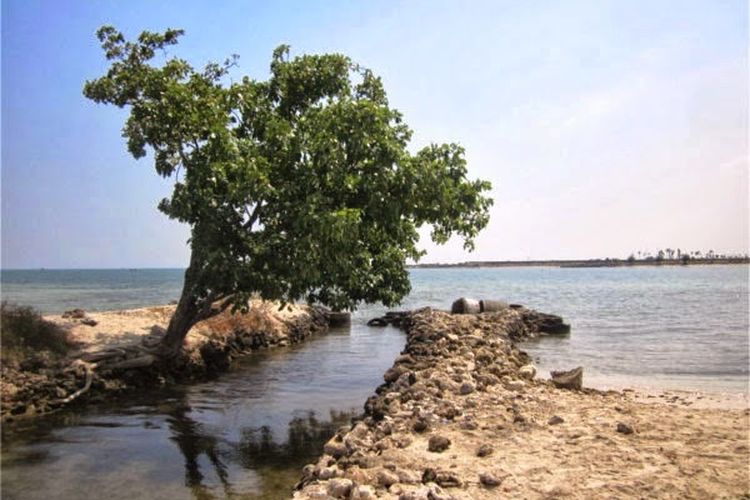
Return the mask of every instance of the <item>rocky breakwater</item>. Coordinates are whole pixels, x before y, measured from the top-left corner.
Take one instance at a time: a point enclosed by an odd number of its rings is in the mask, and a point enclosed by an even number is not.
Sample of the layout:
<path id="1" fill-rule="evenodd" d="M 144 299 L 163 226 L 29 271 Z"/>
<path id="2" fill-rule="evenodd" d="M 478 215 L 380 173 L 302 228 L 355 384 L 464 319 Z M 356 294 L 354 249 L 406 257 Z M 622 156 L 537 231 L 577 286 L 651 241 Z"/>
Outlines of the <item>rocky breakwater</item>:
<path id="1" fill-rule="evenodd" d="M 4 422 L 8 422 L 18 418 L 45 413 L 73 402 L 94 401 L 134 389 L 202 379 L 229 368 L 233 359 L 259 349 L 293 344 L 328 328 L 328 312 L 320 308 L 296 305 L 279 308 L 277 304 L 254 300 L 247 314 L 226 312 L 195 325 L 188 335 L 182 350 L 178 357 L 164 362 L 151 353 L 159 343 L 174 310 L 174 305 L 115 311 L 85 313 L 78 309 L 59 316 L 45 316 L 45 320 L 64 330 L 76 348 L 64 359 L 54 359 L 40 355 L 14 364 L 5 363 L 2 367 L 2 396 L 0 408 Z"/>
<path id="2" fill-rule="evenodd" d="M 691 402 L 642 397 L 652 403 L 644 405 L 631 390 L 621 392 L 580 389 L 581 369 L 558 373 L 550 380 L 538 380 L 527 356 L 512 342 L 543 333 L 540 328 L 562 329 L 562 321 L 524 308 L 507 306 L 493 313 L 455 314 L 424 310 L 400 317 L 407 334 L 406 347 L 385 375 L 385 381 L 367 401 L 362 417 L 337 433 L 326 445 L 318 462 L 305 467 L 294 499 L 388 499 L 411 500 L 524 498 L 537 499 L 568 498 L 746 498 L 750 492 L 748 434 L 750 430 L 750 411 L 746 403 L 737 408 L 690 408 Z"/>
<path id="3" fill-rule="evenodd" d="M 331 498 L 360 499 L 372 498 L 425 499 L 474 498 L 501 484 L 502 480 L 483 460 L 495 451 L 491 443 L 480 443 L 466 454 L 466 435 L 488 430 L 478 417 L 492 406 L 492 433 L 503 433 L 527 423 L 520 403 L 524 389 L 531 384 L 545 384 L 534 380 L 535 370 L 528 356 L 514 345 L 515 341 L 542 334 L 544 325 L 562 324 L 561 318 L 517 306 L 500 308 L 495 312 L 476 314 L 455 314 L 425 309 L 400 318 L 407 335 L 406 347 L 384 376 L 385 381 L 367 401 L 364 416 L 350 428 L 341 429 L 324 447 L 324 454 L 316 464 L 307 465 L 294 499 Z M 457 445 L 462 448 L 462 453 L 456 454 Z"/>

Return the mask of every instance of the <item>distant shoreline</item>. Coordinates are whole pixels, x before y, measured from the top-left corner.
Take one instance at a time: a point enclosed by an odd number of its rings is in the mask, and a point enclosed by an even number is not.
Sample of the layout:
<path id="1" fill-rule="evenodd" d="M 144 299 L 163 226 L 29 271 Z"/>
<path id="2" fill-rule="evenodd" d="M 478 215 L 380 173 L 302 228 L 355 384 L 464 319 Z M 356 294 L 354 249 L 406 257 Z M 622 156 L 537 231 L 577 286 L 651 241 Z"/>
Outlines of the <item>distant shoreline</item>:
<path id="1" fill-rule="evenodd" d="M 736 258 L 690 259 L 686 262 L 674 259 L 659 260 L 655 259 L 637 259 L 633 260 L 621 259 L 598 259 L 576 260 L 539 260 L 517 261 L 471 261 L 459 263 L 429 263 L 408 265 L 409 268 L 488 268 L 511 267 L 550 267 L 573 268 L 616 267 L 649 266 L 683 266 L 706 265 L 723 265 L 750 264 L 750 258 L 738 257 Z"/>

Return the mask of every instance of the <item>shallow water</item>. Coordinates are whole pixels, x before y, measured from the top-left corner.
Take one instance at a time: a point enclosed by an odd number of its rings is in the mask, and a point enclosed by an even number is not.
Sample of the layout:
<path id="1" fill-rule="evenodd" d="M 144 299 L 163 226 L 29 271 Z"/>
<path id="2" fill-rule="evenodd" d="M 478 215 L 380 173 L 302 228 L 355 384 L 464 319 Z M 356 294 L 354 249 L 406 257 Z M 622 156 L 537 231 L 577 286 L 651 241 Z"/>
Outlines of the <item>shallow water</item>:
<path id="1" fill-rule="evenodd" d="M 362 336 L 355 331 L 337 330 L 313 338 L 300 345 L 255 353 L 242 360 L 232 371 L 215 380 L 201 384 L 164 389 L 128 397 L 126 401 L 61 412 L 25 424 L 3 425 L 2 494 L 7 499 L 150 498 L 286 498 L 299 478 L 303 465 L 315 461 L 326 441 L 355 414 L 361 413 L 363 402 L 382 379 L 382 374 L 399 352 L 404 341 L 401 332 L 389 327 L 377 335 Z"/>
<path id="2" fill-rule="evenodd" d="M 587 380 L 600 386 L 628 384 L 727 391 L 748 391 L 748 265 L 692 265 L 686 266 L 599 268 L 559 268 L 549 267 L 411 269 L 413 290 L 402 306 L 407 309 L 426 306 L 447 308 L 456 297 L 499 298 L 561 315 L 573 325 L 572 335 L 527 343 L 524 347 L 535 359 L 544 373 L 552 369 L 581 365 L 586 368 Z M 77 307 L 92 310 L 127 308 L 167 303 L 179 296 L 183 271 L 178 269 L 62 270 L 1 271 L 2 299 L 35 306 L 47 314 Z M 366 318 L 382 314 L 382 307 L 367 306 L 356 315 L 353 330 L 361 339 L 372 333 L 364 325 Z"/>
<path id="3" fill-rule="evenodd" d="M 358 413 L 403 345 L 404 335 L 393 328 L 367 328 L 366 320 L 383 312 L 379 307 L 365 307 L 354 316 L 352 327 L 310 339 L 301 345 L 253 354 L 220 378 L 202 384 L 150 392 L 123 402 L 61 412 L 29 423 L 3 426 L 2 498 L 224 498 L 285 498 L 299 477 L 301 466 L 314 460 L 326 439 L 354 413 Z M 747 393 L 748 375 L 748 266 L 712 266 L 567 269 L 548 268 L 456 269 L 412 269 L 413 292 L 401 307 L 408 309 L 425 306 L 445 308 L 458 296 L 505 299 L 564 316 L 572 325 L 571 335 L 528 342 L 522 347 L 536 359 L 543 376 L 548 369 L 584 365 L 587 385 L 639 385 Z M 2 271 L 2 299 L 35 306 L 50 314 L 75 307 L 96 310 L 164 304 L 178 296 L 182 275 L 180 270 L 107 270 L 103 271 Z"/>

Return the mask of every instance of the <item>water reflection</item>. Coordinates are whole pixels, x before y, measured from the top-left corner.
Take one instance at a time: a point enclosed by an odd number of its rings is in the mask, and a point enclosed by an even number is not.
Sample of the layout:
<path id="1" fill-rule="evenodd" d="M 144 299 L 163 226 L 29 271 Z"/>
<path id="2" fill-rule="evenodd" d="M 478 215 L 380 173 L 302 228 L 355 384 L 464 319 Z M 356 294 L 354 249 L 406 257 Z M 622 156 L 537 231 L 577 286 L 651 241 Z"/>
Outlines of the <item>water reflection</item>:
<path id="1" fill-rule="evenodd" d="M 79 498 L 87 496 L 112 499 L 153 498 L 193 498 L 197 500 L 229 498 L 274 499 L 290 495 L 304 465 L 315 460 L 325 443 L 339 427 L 349 422 L 356 412 L 330 410 L 327 416 L 312 411 L 296 412 L 286 426 L 250 425 L 229 429 L 212 424 L 205 414 L 192 407 L 189 393 L 172 394 L 154 406 L 142 405 L 127 408 L 97 407 L 45 417 L 34 426 L 19 424 L 3 429 L 3 498 L 49 498 L 52 491 L 55 498 Z"/>
<path id="2" fill-rule="evenodd" d="M 326 440 L 360 410 L 364 401 L 382 380 L 382 375 L 403 346 L 403 333 L 389 327 L 372 332 L 364 326 L 313 337 L 302 344 L 256 353 L 239 362 L 231 371 L 207 383 L 128 394 L 122 401 L 67 410 L 28 422 L 2 426 L 2 498 L 30 500 L 100 498 L 108 500 L 250 498 L 258 500 L 287 498 L 300 477 L 302 466 L 317 459 Z"/>
<path id="3" fill-rule="evenodd" d="M 175 443 L 184 460 L 185 482 L 195 499 L 233 498 L 238 496 L 254 498 L 277 498 L 282 490 L 290 492 L 300 473 L 301 468 L 319 455 L 325 442 L 330 439 L 338 428 L 351 420 L 355 412 L 330 410 L 329 420 L 320 420 L 313 411 L 307 411 L 305 417 L 295 417 L 288 423 L 286 436 L 276 436 L 269 425 L 240 428 L 240 438 L 238 442 L 232 442 L 212 433 L 210 427 L 191 419 L 191 408 L 185 404 L 174 406 L 166 418 L 171 435 L 169 439 Z M 245 477 L 230 477 L 232 472 L 239 472 L 238 468 L 244 470 Z"/>
<path id="4" fill-rule="evenodd" d="M 185 476 L 185 483 L 191 490 L 196 498 L 203 499 L 214 498 L 203 483 L 204 476 L 200 469 L 199 457 L 204 454 L 208 459 L 216 476 L 220 482 L 226 495 L 230 497 L 231 493 L 227 467 L 222 461 L 219 454 L 219 440 L 205 432 L 202 426 L 189 417 L 190 408 L 186 405 L 176 405 L 167 418 L 171 435 L 170 440 L 176 443 L 180 452 L 184 458 Z"/>

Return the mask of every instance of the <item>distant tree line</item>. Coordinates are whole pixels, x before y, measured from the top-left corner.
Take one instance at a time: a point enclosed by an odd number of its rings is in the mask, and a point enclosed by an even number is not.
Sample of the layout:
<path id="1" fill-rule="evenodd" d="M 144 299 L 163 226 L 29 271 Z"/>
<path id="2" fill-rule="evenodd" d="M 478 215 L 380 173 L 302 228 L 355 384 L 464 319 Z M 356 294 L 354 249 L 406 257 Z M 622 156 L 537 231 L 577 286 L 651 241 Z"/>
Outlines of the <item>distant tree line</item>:
<path id="1" fill-rule="evenodd" d="M 704 253 L 700 250 L 694 251 L 684 251 L 681 249 L 664 248 L 666 249 L 659 249 L 654 253 L 647 251 L 639 251 L 631 253 L 627 259 L 628 262 L 643 261 L 654 261 L 658 262 L 665 261 L 681 261 L 684 265 L 693 260 L 702 261 L 708 261 L 734 259 L 742 259 L 746 260 L 750 258 L 747 253 L 743 254 L 720 254 L 711 249 Z"/>

